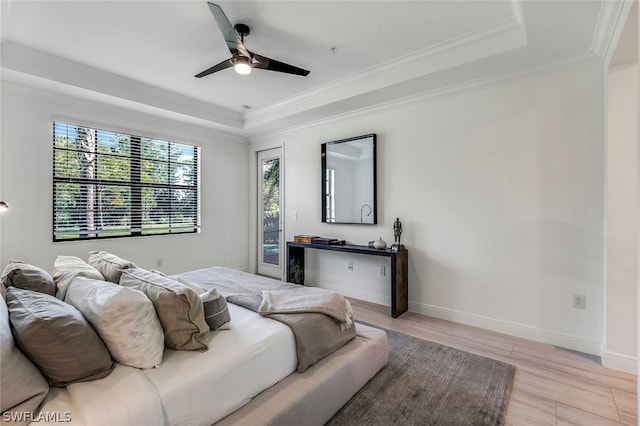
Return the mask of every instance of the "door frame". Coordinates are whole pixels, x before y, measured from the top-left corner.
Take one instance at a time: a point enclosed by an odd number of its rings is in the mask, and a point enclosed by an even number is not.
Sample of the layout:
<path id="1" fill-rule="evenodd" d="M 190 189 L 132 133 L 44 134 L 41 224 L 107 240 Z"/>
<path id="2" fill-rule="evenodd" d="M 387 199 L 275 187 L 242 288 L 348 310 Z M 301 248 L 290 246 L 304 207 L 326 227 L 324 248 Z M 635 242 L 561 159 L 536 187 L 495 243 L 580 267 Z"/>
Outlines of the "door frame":
<path id="1" fill-rule="evenodd" d="M 276 146 L 272 147 L 255 147 L 254 163 L 253 170 L 254 172 L 252 196 L 254 208 L 253 220 L 255 220 L 255 238 L 251 238 L 251 242 L 253 249 L 249 251 L 253 254 L 253 261 L 250 261 L 254 269 L 252 272 L 269 276 L 283 280 L 285 269 L 284 261 L 286 257 L 284 251 L 286 250 L 285 237 L 285 196 L 285 181 L 284 158 L 284 151 L 283 146 Z M 262 238 L 260 234 L 262 230 L 262 209 L 261 205 L 262 179 L 262 160 L 266 158 L 273 158 L 278 156 L 280 162 L 279 171 L 280 193 L 279 238 L 279 260 L 277 266 L 268 264 L 262 262 L 262 249 L 261 244 Z"/>

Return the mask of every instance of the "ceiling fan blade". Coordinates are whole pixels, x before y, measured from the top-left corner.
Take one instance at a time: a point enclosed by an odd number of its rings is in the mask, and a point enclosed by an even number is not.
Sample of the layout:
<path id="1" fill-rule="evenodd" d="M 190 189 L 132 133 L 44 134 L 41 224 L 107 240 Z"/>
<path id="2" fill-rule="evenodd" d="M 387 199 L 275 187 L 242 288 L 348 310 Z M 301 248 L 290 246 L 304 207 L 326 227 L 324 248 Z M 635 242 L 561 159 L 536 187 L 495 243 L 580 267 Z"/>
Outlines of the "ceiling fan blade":
<path id="1" fill-rule="evenodd" d="M 252 67 L 255 68 L 263 69 L 286 73 L 303 76 L 307 76 L 310 72 L 310 71 L 288 64 L 266 57 L 256 54 L 249 52 L 254 60 Z"/>
<path id="2" fill-rule="evenodd" d="M 242 40 L 234 28 L 231 24 L 221 8 L 221 7 L 215 4 L 208 2 L 209 8 L 222 34 L 229 49 L 233 55 L 239 54 L 242 56 L 249 58 L 250 54 L 243 44 Z"/>
<path id="3" fill-rule="evenodd" d="M 216 72 L 233 66 L 233 58 L 229 58 L 214 66 L 206 70 L 199 73 L 199 74 L 195 75 L 196 78 L 200 78 Z"/>

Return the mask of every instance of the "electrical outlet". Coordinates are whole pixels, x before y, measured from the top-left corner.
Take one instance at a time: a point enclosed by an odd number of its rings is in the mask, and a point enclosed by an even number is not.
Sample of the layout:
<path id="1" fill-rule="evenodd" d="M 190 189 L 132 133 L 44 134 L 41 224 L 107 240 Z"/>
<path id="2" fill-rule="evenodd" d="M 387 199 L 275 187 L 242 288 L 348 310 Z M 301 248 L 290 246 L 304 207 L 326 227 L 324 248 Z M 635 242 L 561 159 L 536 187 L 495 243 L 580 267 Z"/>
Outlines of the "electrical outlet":
<path id="1" fill-rule="evenodd" d="M 349 261 L 347 267 L 349 270 L 353 271 L 354 265 L 353 267 L 353 262 L 351 261 Z"/>
<path id="2" fill-rule="evenodd" d="M 386 276 L 386 269 L 385 265 L 379 265 L 379 276 Z"/>
<path id="3" fill-rule="evenodd" d="M 573 308 L 584 309 L 586 308 L 586 295 L 578 295 L 574 294 L 573 297 Z"/>

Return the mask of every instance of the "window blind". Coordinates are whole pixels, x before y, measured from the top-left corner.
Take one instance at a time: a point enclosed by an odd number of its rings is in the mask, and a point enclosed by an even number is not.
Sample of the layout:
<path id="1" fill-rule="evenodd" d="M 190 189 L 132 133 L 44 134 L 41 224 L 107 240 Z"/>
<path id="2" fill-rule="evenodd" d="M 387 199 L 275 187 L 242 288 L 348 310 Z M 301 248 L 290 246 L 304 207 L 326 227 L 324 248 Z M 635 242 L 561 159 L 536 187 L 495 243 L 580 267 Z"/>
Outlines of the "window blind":
<path id="1" fill-rule="evenodd" d="M 199 147 L 183 144 L 63 123 L 53 122 L 53 241 L 197 232 L 200 230 L 200 214 Z"/>

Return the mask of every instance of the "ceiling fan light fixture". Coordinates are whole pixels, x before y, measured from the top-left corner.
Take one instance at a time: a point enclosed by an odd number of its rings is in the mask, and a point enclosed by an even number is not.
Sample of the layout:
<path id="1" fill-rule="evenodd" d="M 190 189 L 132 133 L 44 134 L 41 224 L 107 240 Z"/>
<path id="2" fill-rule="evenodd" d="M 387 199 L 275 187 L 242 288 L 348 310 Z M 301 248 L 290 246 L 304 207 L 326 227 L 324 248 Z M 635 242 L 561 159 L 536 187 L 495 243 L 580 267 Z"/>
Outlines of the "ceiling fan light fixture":
<path id="1" fill-rule="evenodd" d="M 239 74 L 246 75 L 246 74 L 250 74 L 252 68 L 250 63 L 250 59 L 243 57 L 238 57 L 235 62 L 234 66 L 234 70 Z"/>
<path id="2" fill-rule="evenodd" d="M 249 51 L 244 44 L 244 38 L 250 34 L 250 29 L 248 25 L 239 23 L 232 25 L 220 6 L 210 2 L 208 2 L 209 9 L 223 37 L 232 56 L 225 60 L 195 75 L 196 78 L 201 78 L 225 69 L 233 67 L 237 73 L 246 75 L 252 72 L 252 68 L 268 70 L 302 76 L 307 76 L 310 71 L 264 56 Z"/>

